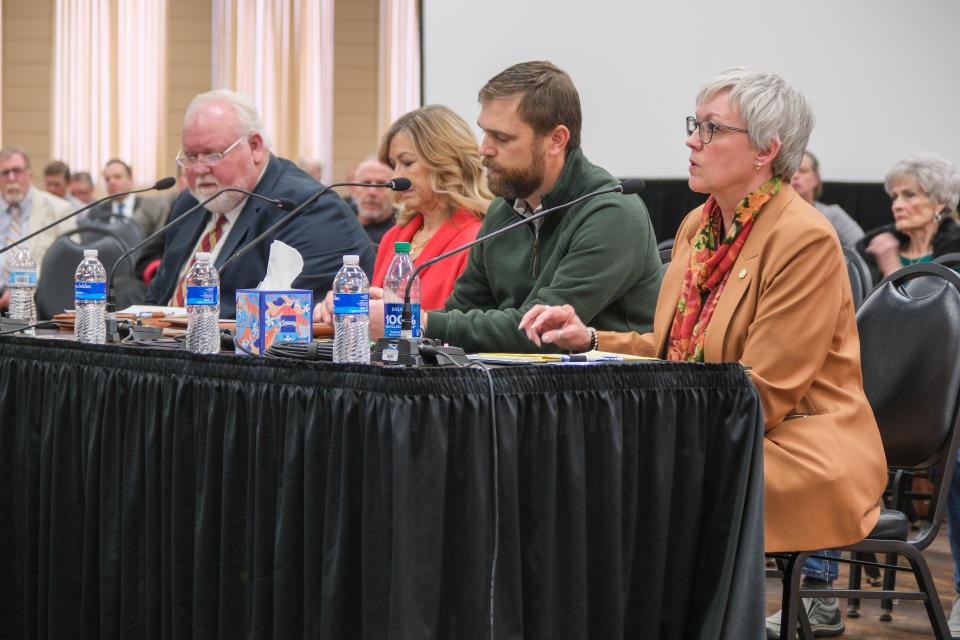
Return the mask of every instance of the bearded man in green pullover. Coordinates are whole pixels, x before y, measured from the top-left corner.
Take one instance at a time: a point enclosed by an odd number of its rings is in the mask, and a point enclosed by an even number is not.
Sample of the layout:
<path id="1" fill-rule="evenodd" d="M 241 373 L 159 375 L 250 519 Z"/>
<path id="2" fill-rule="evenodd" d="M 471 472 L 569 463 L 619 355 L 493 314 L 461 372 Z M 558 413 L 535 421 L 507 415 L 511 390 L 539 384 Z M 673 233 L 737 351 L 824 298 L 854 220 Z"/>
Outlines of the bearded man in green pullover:
<path id="1" fill-rule="evenodd" d="M 661 264 L 648 212 L 639 196 L 614 193 L 592 198 L 565 210 L 558 211 L 472 248 L 466 266 L 443 310 L 422 314 L 423 335 L 475 352 L 529 352 L 556 349 L 536 346 L 517 327 L 525 312 L 536 304 L 570 304 L 589 325 L 601 330 L 650 332 L 660 283 Z M 481 111 L 478 122 L 483 134 L 480 147 L 491 191 L 498 196 L 489 207 L 478 237 L 540 211 L 619 182 L 605 170 L 590 163 L 580 149 L 581 110 L 579 96 L 568 74 L 548 62 L 528 62 L 515 65 L 493 77 L 479 92 Z"/>

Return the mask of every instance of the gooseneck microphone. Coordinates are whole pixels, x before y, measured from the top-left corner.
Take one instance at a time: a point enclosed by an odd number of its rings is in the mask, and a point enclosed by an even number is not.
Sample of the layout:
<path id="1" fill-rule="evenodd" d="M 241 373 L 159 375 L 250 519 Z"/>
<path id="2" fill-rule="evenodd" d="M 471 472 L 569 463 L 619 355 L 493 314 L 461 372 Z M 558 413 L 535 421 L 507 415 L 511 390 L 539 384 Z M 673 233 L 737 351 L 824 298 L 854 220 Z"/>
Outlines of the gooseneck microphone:
<path id="1" fill-rule="evenodd" d="M 427 339 L 412 338 L 412 308 L 410 298 L 410 292 L 414 279 L 427 267 L 449 257 L 555 212 L 566 209 L 594 197 L 611 193 L 620 193 L 624 195 L 636 195 L 643 191 L 646 182 L 639 178 L 631 178 L 616 185 L 585 194 L 568 202 L 546 209 L 497 229 L 485 235 L 424 262 L 415 268 L 405 287 L 401 317 L 401 335 L 400 339 L 385 337 L 378 339 L 372 359 L 374 361 L 390 364 L 404 364 L 417 366 L 425 363 L 420 353 L 436 358 L 445 359 L 451 362 L 459 361 L 464 352 L 458 347 L 444 347 Z M 421 341 L 427 348 L 421 348 Z"/>
<path id="2" fill-rule="evenodd" d="M 302 213 L 316 200 L 334 187 L 343 187 L 347 186 L 377 188 L 388 188 L 394 191 L 404 191 L 410 188 L 411 182 L 408 178 L 399 177 L 384 183 L 366 183 L 346 182 L 333 184 L 325 186 L 310 196 L 285 216 L 224 261 L 218 269 L 218 274 L 221 279 L 224 271 L 233 263 Z"/>
<path id="3" fill-rule="evenodd" d="M 219 190 L 165 225 L 126 251 L 115 261 L 107 279 L 107 308 L 108 316 L 107 337 L 108 341 L 116 341 L 120 339 L 119 333 L 114 316 L 116 309 L 114 282 L 114 277 L 121 263 L 135 252 L 158 237 L 164 234 L 168 229 L 181 223 L 193 213 L 224 193 L 231 192 L 236 192 L 257 198 L 284 210 L 292 210 L 296 205 L 291 200 L 270 198 L 259 194 L 236 187 L 227 187 Z"/>
<path id="4" fill-rule="evenodd" d="M 154 190 L 165 190 L 170 188 L 175 185 L 176 179 L 172 177 L 166 177 L 156 182 L 152 186 L 130 191 L 112 194 L 88 204 L 76 210 L 40 229 L 22 237 L 18 240 L 0 249 L 1 254 L 62 223 L 108 200 L 120 197 L 144 192 Z"/>

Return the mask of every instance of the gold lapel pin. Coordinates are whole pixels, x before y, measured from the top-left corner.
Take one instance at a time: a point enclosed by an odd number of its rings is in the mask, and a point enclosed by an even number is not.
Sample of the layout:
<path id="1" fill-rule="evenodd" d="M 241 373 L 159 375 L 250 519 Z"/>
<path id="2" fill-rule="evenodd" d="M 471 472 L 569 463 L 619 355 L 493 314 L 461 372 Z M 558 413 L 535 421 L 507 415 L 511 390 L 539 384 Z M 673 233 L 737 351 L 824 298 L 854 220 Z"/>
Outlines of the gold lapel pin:
<path id="1" fill-rule="evenodd" d="M 747 274 L 747 271 L 744 267 L 738 274 L 738 278 L 741 279 L 745 278 Z"/>

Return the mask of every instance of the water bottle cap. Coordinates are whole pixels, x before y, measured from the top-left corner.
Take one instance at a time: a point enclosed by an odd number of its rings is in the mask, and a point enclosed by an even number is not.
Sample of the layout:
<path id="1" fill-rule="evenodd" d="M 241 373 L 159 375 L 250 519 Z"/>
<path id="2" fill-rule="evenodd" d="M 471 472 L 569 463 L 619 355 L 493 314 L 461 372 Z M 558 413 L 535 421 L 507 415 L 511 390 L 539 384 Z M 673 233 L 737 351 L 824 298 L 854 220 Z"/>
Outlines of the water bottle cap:
<path id="1" fill-rule="evenodd" d="M 350 254 L 351 255 L 343 255 L 343 261 L 344 265 L 354 265 L 359 264 L 359 256 Z"/>
<path id="2" fill-rule="evenodd" d="M 98 257 L 98 250 L 96 249 L 85 249 L 84 252 L 84 257 Z"/>
<path id="3" fill-rule="evenodd" d="M 395 242 L 395 253 L 400 254 L 409 254 L 411 249 L 411 244 L 408 242 Z"/>
<path id="4" fill-rule="evenodd" d="M 197 252 L 195 256 L 195 261 L 200 262 L 206 262 L 210 261 L 211 257 L 211 252 Z"/>

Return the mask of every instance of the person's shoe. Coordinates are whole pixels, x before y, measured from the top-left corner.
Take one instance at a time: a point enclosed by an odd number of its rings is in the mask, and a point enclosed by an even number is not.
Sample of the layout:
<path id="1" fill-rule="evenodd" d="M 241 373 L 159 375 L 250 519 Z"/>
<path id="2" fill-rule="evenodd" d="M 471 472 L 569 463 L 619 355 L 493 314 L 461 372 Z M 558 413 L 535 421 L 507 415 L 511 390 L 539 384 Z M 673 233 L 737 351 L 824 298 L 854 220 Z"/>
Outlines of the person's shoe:
<path id="1" fill-rule="evenodd" d="M 954 597 L 955 599 L 948 621 L 949 631 L 954 638 L 960 637 L 960 595 Z"/>
<path id="2" fill-rule="evenodd" d="M 832 637 L 840 635 L 844 632 L 844 625 L 841 616 L 837 598 L 803 598 L 803 603 L 806 608 L 811 628 L 815 637 Z M 768 640 L 775 640 L 780 637 L 781 619 L 781 611 L 777 611 L 766 619 L 766 633 Z"/>

